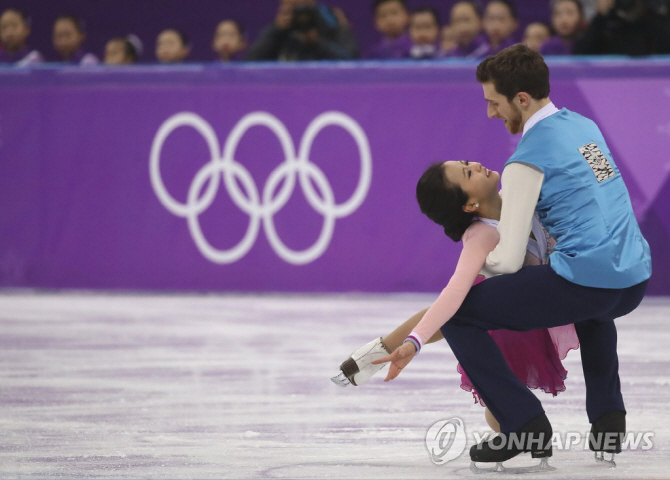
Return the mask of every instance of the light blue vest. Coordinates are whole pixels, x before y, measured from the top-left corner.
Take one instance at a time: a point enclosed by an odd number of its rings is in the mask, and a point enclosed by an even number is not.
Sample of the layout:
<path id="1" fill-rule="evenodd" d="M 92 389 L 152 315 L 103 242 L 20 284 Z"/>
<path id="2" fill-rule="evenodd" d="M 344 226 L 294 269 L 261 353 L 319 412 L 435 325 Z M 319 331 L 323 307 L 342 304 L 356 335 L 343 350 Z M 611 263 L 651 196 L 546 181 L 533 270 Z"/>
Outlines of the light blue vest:
<path id="1" fill-rule="evenodd" d="M 526 132 L 507 164 L 518 162 L 536 167 L 544 173 L 544 180 L 536 210 L 543 225 L 557 242 L 554 251 L 550 256 L 550 265 L 557 274 L 569 281 L 585 286 L 605 288 L 624 288 L 640 283 L 651 276 L 651 259 L 649 247 L 642 235 L 634 215 L 626 186 L 600 131 L 593 121 L 565 108 L 539 122 Z"/>

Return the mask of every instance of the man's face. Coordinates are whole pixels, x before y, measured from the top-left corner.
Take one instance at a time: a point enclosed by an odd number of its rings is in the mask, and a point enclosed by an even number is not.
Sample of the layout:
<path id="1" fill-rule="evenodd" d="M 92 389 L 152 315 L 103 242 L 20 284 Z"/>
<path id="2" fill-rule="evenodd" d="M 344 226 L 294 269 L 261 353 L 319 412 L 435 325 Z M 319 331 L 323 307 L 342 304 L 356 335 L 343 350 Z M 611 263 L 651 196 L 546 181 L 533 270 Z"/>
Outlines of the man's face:
<path id="1" fill-rule="evenodd" d="M 493 82 L 485 82 L 483 86 L 484 97 L 487 102 L 487 114 L 489 118 L 498 118 L 504 120 L 505 126 L 512 135 L 517 134 L 522 132 L 522 117 L 520 108 L 512 102 L 508 101 L 506 97 L 496 91 Z"/>

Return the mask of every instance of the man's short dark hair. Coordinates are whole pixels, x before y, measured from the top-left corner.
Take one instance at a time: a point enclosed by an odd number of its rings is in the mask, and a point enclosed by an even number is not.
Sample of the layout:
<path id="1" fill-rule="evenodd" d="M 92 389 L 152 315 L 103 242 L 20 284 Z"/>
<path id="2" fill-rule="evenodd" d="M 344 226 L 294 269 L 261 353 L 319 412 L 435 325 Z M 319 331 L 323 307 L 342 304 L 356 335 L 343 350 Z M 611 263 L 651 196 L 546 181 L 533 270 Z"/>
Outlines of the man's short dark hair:
<path id="1" fill-rule="evenodd" d="M 536 100 L 547 98 L 550 92 L 549 70 L 541 55 L 522 44 L 517 44 L 504 49 L 497 54 L 489 57 L 482 61 L 477 68 L 476 75 L 478 83 L 492 82 L 497 92 L 503 95 L 510 101 L 520 92 L 526 92 Z"/>

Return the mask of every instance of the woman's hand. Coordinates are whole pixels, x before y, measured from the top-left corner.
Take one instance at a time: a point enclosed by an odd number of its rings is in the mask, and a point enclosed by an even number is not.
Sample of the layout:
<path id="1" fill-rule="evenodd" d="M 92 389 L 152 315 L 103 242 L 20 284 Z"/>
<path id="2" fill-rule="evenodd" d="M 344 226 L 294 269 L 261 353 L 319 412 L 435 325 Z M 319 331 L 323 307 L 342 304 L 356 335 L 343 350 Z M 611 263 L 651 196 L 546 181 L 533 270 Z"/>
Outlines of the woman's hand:
<path id="1" fill-rule="evenodd" d="M 372 362 L 372 364 L 379 364 L 387 362 L 391 362 L 387 376 L 384 381 L 387 382 L 395 378 L 399 375 L 403 368 L 407 366 L 416 353 L 416 349 L 413 343 L 408 340 L 399 347 L 394 350 L 391 354 Z"/>

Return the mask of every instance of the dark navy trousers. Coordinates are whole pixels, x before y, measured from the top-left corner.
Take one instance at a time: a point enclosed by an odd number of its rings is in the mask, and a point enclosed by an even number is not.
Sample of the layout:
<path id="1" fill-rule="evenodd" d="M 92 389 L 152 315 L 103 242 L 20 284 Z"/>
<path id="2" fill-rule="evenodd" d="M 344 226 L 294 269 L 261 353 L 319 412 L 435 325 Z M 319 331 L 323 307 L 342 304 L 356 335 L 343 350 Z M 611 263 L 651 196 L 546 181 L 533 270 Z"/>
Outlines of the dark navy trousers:
<path id="1" fill-rule="evenodd" d="M 549 265 L 525 267 L 513 274 L 496 276 L 474 286 L 455 315 L 441 328 L 441 332 L 478 392 L 499 423 L 503 433 L 519 431 L 524 425 L 544 411 L 538 398 L 514 375 L 488 331 L 499 329 L 522 331 L 559 326 L 574 323 L 579 340 L 586 387 L 586 411 L 591 423 L 605 413 L 615 410 L 625 411 L 618 374 L 617 335 L 614 319 L 629 313 L 639 305 L 644 295 L 648 281 L 623 289 L 610 289 L 586 287 L 568 281 L 556 274 Z"/>

